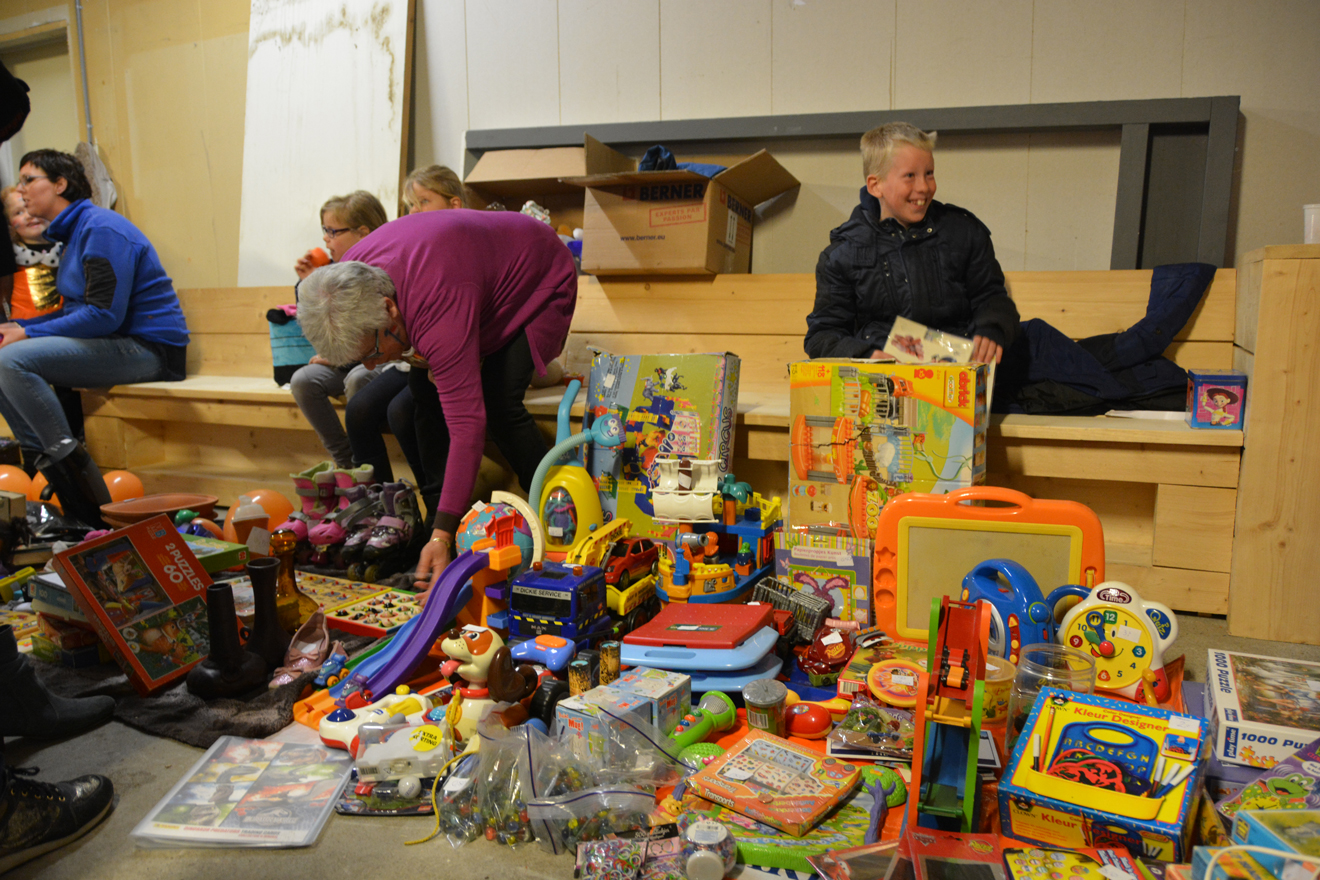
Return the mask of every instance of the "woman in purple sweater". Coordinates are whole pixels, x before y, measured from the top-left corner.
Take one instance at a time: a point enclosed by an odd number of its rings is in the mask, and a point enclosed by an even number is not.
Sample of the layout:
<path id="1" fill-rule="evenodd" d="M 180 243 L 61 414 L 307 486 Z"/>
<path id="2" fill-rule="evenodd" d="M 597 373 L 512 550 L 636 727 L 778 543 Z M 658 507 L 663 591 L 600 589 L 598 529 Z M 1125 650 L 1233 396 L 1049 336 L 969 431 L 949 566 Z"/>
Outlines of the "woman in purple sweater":
<path id="1" fill-rule="evenodd" d="M 487 429 L 527 490 L 547 445 L 522 401 L 531 378 L 561 353 L 575 308 L 577 283 L 573 259 L 556 234 L 545 224 L 520 214 L 468 211 L 442 211 L 407 215 L 372 232 L 345 254 L 342 262 L 318 269 L 300 284 L 299 320 L 305 335 L 321 356 L 336 364 L 359 361 L 369 368 L 399 358 L 413 365 L 408 382 L 415 398 L 417 435 L 427 476 L 422 494 L 432 517 L 432 533 L 418 564 L 418 587 L 428 590 L 453 557 L 454 530 L 470 502 Z"/>

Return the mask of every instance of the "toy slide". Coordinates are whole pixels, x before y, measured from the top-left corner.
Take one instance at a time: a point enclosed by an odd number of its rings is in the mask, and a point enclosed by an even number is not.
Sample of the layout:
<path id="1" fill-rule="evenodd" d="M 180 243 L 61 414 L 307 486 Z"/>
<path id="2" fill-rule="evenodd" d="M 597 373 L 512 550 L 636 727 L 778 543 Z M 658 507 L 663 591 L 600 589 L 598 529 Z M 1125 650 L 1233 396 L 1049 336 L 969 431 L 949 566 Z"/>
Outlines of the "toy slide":
<path id="1" fill-rule="evenodd" d="M 405 681 L 408 675 L 429 652 L 433 643 L 442 633 L 442 628 L 455 618 L 458 610 L 465 601 L 461 602 L 468 581 L 477 573 L 489 566 L 489 555 L 484 552 L 465 551 L 446 568 L 433 588 L 423 611 L 409 622 L 415 624 L 406 633 L 402 630 L 393 638 L 397 648 L 383 665 L 371 670 L 361 690 L 351 695 L 346 703 L 349 708 L 360 699 L 365 706 L 382 695 L 393 692 L 396 686 Z"/>

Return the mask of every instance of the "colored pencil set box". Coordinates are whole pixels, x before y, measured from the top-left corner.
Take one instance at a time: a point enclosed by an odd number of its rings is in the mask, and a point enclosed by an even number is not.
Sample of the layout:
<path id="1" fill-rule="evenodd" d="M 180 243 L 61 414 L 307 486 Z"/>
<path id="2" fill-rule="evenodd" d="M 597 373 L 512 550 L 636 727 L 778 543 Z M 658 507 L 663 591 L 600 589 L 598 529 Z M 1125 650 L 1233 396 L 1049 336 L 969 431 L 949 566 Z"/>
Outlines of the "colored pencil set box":
<path id="1" fill-rule="evenodd" d="M 1167 861 L 1184 861 L 1188 858 L 1209 734 L 1208 723 L 1203 719 L 1146 706 L 1049 688 L 1042 690 L 1016 744 L 998 793 L 1003 834 L 1025 841 L 1066 848 L 1123 846 L 1135 855 Z"/>

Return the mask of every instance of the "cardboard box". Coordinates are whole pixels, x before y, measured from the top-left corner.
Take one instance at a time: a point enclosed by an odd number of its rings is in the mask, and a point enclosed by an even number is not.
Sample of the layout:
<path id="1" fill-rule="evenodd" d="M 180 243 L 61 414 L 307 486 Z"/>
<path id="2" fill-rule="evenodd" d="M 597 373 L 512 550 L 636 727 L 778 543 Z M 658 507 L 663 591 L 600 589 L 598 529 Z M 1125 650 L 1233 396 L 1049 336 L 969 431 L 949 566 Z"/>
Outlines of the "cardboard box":
<path id="1" fill-rule="evenodd" d="M 1184 861 L 1189 858 L 1202 781 L 1210 730 L 1205 719 L 1103 697 L 1045 688 L 1041 691 L 1017 741 L 998 790 L 1001 833 L 1029 843 L 1070 848 L 1124 846 L 1132 853 L 1165 861 Z M 1040 762 L 1048 769 L 1058 756 L 1083 748 L 1121 768 L 1127 789 L 1123 792 L 1071 780 L 1038 770 L 1033 744 L 1043 742 Z M 1146 796 L 1161 756 L 1181 771 L 1189 765 L 1191 773 L 1159 796 Z"/>
<path id="2" fill-rule="evenodd" d="M 856 621 L 865 627 L 872 623 L 870 606 L 873 540 L 836 535 L 816 534 L 800 529 L 784 528 L 775 531 L 775 567 L 776 577 L 812 594 L 829 598 L 833 603 L 832 617 L 842 620 Z"/>
<path id="3" fill-rule="evenodd" d="M 1210 649 L 1208 653 L 1206 702 L 1216 754 L 1222 762 L 1268 769 L 1320 737 L 1320 664 Z"/>
<path id="4" fill-rule="evenodd" d="M 688 170 L 637 171 L 635 163 L 615 152 L 611 157 L 598 150 L 588 154 L 588 175 L 566 181 L 586 187 L 584 208 L 582 270 L 592 274 L 702 274 L 747 273 L 750 269 L 753 215 L 756 206 L 799 185 L 799 181 L 764 149 L 709 178 Z M 607 161 L 617 167 L 600 167 Z"/>
<path id="5" fill-rule="evenodd" d="M 64 650 L 73 650 L 91 645 L 99 644 L 99 638 L 94 629 L 88 624 L 76 624 L 43 614 L 37 613 L 38 625 L 41 635 L 56 646 Z"/>
<path id="6" fill-rule="evenodd" d="M 650 703 L 650 721 L 666 735 L 671 734 L 681 718 L 691 712 L 692 704 L 691 677 L 685 674 L 642 667 L 636 667 L 623 673 L 610 686 L 644 698 Z"/>
<path id="7" fill-rule="evenodd" d="M 1240 430 L 1244 427 L 1247 399 L 1247 377 L 1245 373 L 1235 370 L 1189 369 L 1185 416 L 1187 423 L 1194 428 L 1210 428 Z"/>
<path id="8" fill-rule="evenodd" d="M 1234 797 L 1261 775 L 1260 770 L 1239 765 L 1223 763 L 1211 748 L 1206 767 L 1206 789 L 1212 799 L 1217 803 Z M 1206 697 L 1206 685 L 1202 682 L 1192 682 L 1184 680 L 1181 687 L 1187 713 L 1209 720 L 1210 714 Z M 1320 791 L 1315 795 L 1320 798 Z"/>
<path id="9" fill-rule="evenodd" d="M 206 571 L 210 574 L 243 565 L 247 562 L 250 556 L 249 548 L 245 545 L 226 541 L 212 537 L 183 535 L 183 539 Z"/>
<path id="10" fill-rule="evenodd" d="M 1250 852 L 1234 851 L 1218 858 L 1213 871 L 1209 876 L 1211 880 L 1279 880 L 1276 876 L 1266 869 Z M 1198 846 L 1193 849 L 1192 864 L 1192 876 L 1196 878 L 1205 878 L 1211 859 L 1216 857 L 1225 847 Z"/>
<path id="11" fill-rule="evenodd" d="M 584 761 L 592 757 L 610 762 L 629 759 L 628 751 L 620 741 L 611 737 L 609 733 L 610 726 L 619 723 L 600 710 L 605 706 L 615 717 L 630 717 L 641 723 L 651 723 L 652 705 L 648 698 L 616 687 L 606 685 L 596 687 L 582 694 L 565 698 L 556 705 L 556 719 L 560 734 L 569 740 L 575 755 Z"/>
<path id="12" fill-rule="evenodd" d="M 480 157 L 464 181 L 472 208 L 483 209 L 498 201 L 511 211 L 519 211 L 527 200 L 533 200 L 550 211 L 554 226 L 582 227 L 584 194 L 583 187 L 564 182 L 566 178 L 578 178 L 591 174 L 634 170 L 636 162 L 587 136 L 582 147 L 564 147 L 533 149 L 489 150 Z"/>
<path id="13" fill-rule="evenodd" d="M 61 665 L 70 668 L 84 668 L 110 662 L 111 657 L 110 653 L 100 642 L 71 649 L 64 649 L 41 633 L 31 635 L 32 656 L 44 662 Z"/>
<path id="14" fill-rule="evenodd" d="M 57 572 L 41 572 L 32 578 L 29 584 L 33 610 L 39 613 L 64 620 L 90 625 L 88 618 L 70 592 Z"/>
<path id="15" fill-rule="evenodd" d="M 721 461 L 721 472 L 727 473 L 731 465 L 741 359 L 732 354 L 613 355 L 599 351 L 592 360 L 586 406 L 595 418 L 611 411 L 619 415 L 625 426 L 625 443 L 612 449 L 593 447 L 587 468 L 597 487 L 607 522 L 622 516 L 632 523 L 632 535 L 659 539 L 673 537 L 678 526 L 654 524 L 650 492 L 660 476 L 654 460 L 663 456 Z"/>
<path id="16" fill-rule="evenodd" d="M 985 482 L 988 368 L 982 364 L 904 364 L 868 360 L 818 359 L 790 364 L 790 456 L 788 522 L 789 526 L 830 525 L 858 535 L 873 535 L 881 506 L 904 492 L 945 493 Z"/>

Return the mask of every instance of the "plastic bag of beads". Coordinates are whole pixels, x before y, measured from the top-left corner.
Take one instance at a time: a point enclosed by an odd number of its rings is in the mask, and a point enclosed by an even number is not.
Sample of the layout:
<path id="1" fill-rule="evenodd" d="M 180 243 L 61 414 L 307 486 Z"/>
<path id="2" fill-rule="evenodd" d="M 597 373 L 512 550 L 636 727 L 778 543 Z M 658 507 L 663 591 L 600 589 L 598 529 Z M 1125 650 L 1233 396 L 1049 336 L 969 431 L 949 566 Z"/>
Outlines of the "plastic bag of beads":
<path id="1" fill-rule="evenodd" d="M 574 851 L 580 842 L 599 840 L 608 835 L 639 832 L 650 827 L 649 817 L 655 806 L 654 793 L 634 788 L 594 788 L 553 797 L 537 798 L 527 802 L 527 812 L 538 843 L 552 854 Z"/>
<path id="2" fill-rule="evenodd" d="M 854 694 L 848 713 L 828 736 L 828 741 L 837 747 L 863 750 L 877 757 L 911 760 L 915 734 L 915 725 L 910 712 L 880 703 L 864 690 Z"/>
<path id="3" fill-rule="evenodd" d="M 654 840 L 643 836 L 635 839 L 614 839 L 584 842 L 578 847 L 575 874 L 581 880 L 687 880 L 681 840 L 675 836 Z"/>
<path id="4" fill-rule="evenodd" d="M 437 781 L 434 788 L 435 804 L 438 832 L 443 834 L 453 847 L 457 848 L 484 835 L 484 824 L 481 818 L 477 795 L 476 778 L 479 766 L 479 757 L 476 753 L 460 757 L 452 766 L 448 773 Z"/>
<path id="5" fill-rule="evenodd" d="M 489 840 L 511 846 L 532 841 L 534 836 L 528 822 L 525 801 L 529 794 L 532 762 L 532 736 L 540 733 L 523 725 L 508 730 L 493 713 L 487 713 L 478 724 L 478 768 L 476 776 L 476 800 L 484 836 Z"/>

